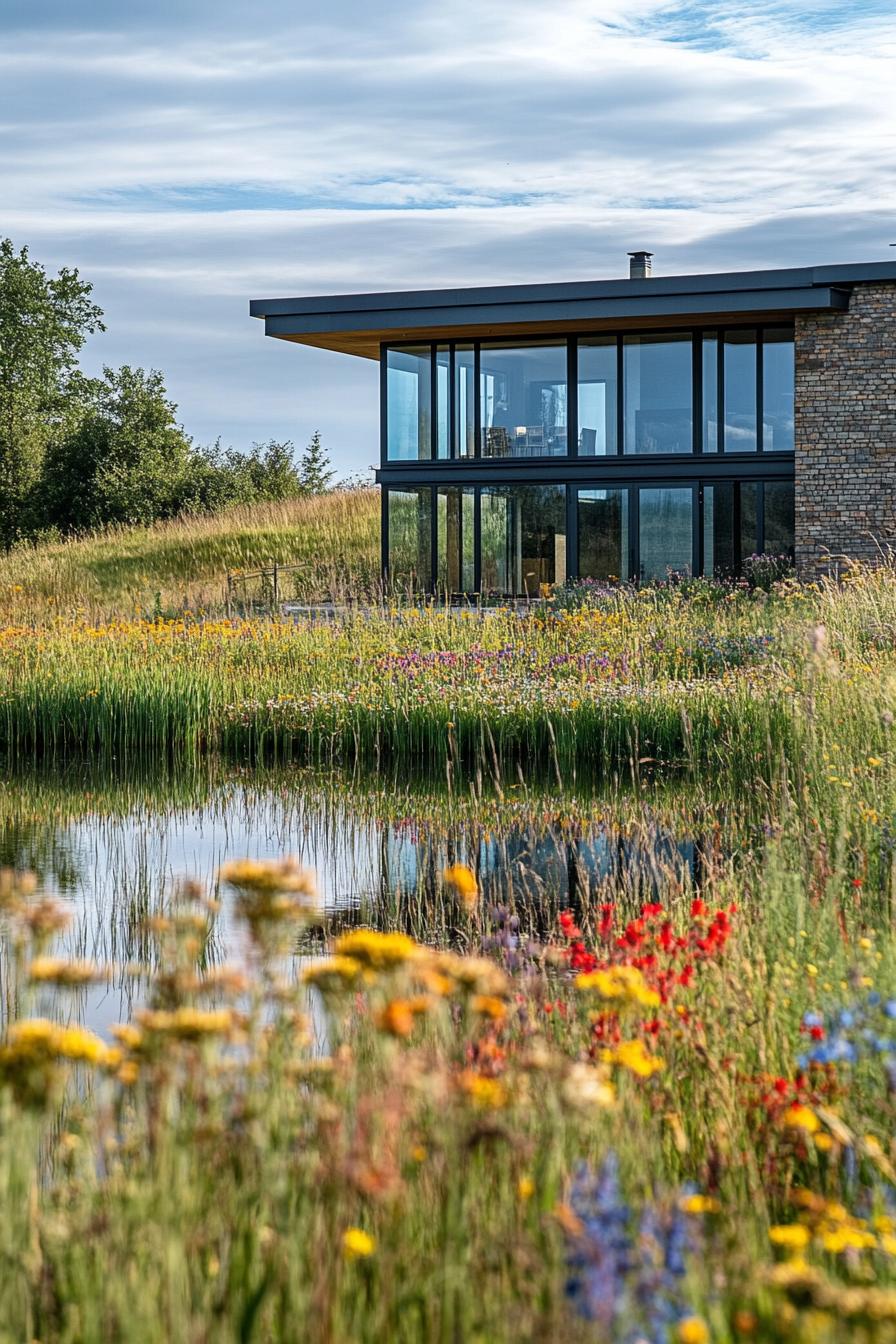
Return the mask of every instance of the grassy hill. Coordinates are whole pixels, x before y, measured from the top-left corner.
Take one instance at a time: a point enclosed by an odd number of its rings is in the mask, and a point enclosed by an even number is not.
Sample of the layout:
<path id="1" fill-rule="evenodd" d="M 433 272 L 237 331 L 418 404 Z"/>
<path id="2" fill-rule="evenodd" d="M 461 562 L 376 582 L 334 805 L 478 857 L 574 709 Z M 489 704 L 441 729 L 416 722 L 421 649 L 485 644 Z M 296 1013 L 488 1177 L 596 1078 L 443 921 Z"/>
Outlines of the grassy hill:
<path id="1" fill-rule="evenodd" d="M 255 569 L 262 564 L 301 565 L 300 571 L 282 576 L 282 596 L 305 600 L 357 594 L 376 584 L 379 570 L 379 492 L 361 490 L 236 509 L 217 516 L 183 519 L 147 527 L 113 529 L 81 539 L 18 549 L 0 559 L 0 619 L 13 623 L 43 621 L 56 615 L 82 614 L 95 619 L 185 610 L 220 611 L 224 603 L 226 571 Z"/>

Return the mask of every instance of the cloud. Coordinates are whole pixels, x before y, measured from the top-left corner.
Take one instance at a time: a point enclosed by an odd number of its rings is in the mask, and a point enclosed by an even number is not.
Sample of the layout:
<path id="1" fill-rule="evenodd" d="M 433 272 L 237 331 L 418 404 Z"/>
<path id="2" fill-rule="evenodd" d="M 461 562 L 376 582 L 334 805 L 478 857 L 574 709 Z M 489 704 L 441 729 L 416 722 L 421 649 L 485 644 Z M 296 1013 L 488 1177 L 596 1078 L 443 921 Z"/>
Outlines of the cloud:
<path id="1" fill-rule="evenodd" d="M 240 444 L 274 435 L 304 441 L 317 426 L 344 471 L 368 464 L 377 452 L 376 369 L 369 363 L 266 341 L 245 310 L 251 296 L 621 274 L 629 247 L 651 246 L 660 272 L 886 257 L 896 188 L 890 107 L 896 21 L 888 3 L 821 0 L 811 8 L 783 0 L 705 4 L 608 0 L 467 0 L 416 9 L 388 0 L 375 7 L 349 0 L 324 10 L 317 3 L 155 0 L 125 7 L 102 0 L 32 0 L 0 18 L 0 227 L 51 267 L 74 263 L 93 280 L 110 329 L 88 345 L 87 363 L 128 362 L 162 367 L 190 431 Z"/>

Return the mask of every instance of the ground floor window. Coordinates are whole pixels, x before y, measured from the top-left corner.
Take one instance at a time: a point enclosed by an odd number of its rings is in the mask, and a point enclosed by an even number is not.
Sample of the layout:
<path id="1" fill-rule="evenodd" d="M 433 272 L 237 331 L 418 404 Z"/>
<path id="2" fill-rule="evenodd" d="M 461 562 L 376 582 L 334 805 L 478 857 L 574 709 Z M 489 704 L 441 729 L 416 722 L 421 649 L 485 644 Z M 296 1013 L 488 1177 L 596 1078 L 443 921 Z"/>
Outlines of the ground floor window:
<path id="1" fill-rule="evenodd" d="M 794 485 L 790 480 L 694 480 L 672 482 L 472 485 L 387 487 L 385 492 L 386 562 L 391 580 L 401 588 L 436 589 L 444 594 L 480 593 L 487 596 L 532 598 L 575 577 L 603 582 L 662 581 L 673 575 L 738 576 L 758 553 L 792 560 L 794 545 Z"/>
<path id="2" fill-rule="evenodd" d="M 560 485 L 484 487 L 481 492 L 481 588 L 482 592 L 527 597 L 538 596 L 546 585 L 563 584 L 567 579 L 566 488 Z"/>

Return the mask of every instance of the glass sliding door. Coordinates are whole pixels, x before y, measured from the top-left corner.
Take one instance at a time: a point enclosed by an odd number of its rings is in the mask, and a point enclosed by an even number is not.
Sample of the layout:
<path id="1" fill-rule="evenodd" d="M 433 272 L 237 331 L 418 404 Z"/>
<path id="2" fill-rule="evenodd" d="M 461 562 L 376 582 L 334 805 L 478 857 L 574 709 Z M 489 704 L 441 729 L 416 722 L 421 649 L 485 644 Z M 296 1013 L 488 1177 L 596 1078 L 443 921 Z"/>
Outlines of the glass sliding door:
<path id="1" fill-rule="evenodd" d="M 390 580 L 398 587 L 408 589 L 428 589 L 431 585 L 431 488 L 426 485 L 399 489 L 389 488 L 387 495 L 388 560 Z"/>
<path id="2" fill-rule="evenodd" d="M 755 452 L 757 448 L 757 357 L 756 334 L 754 330 L 734 330 L 725 333 L 723 346 L 724 394 L 724 452 Z"/>
<path id="3" fill-rule="evenodd" d="M 759 524 L 759 492 L 762 486 L 754 482 L 741 482 L 737 488 L 739 497 L 739 527 L 738 550 L 741 570 L 745 561 L 760 551 Z"/>
<path id="4" fill-rule="evenodd" d="M 534 486 L 513 485 L 482 487 L 481 494 L 481 587 L 483 592 L 518 597 L 537 597 L 545 585 L 563 584 L 566 580 L 566 491 L 564 486 Z"/>
<path id="5" fill-rule="evenodd" d="M 691 486 L 662 488 L 642 487 L 638 493 L 639 518 L 638 523 L 640 576 L 643 581 L 665 580 L 672 575 L 690 574 L 693 569 L 693 525 L 694 491 Z"/>
<path id="6" fill-rule="evenodd" d="M 471 593 L 475 590 L 474 544 L 475 490 L 471 487 L 441 487 L 437 494 L 437 584 L 443 595 Z"/>
<path id="7" fill-rule="evenodd" d="M 577 496 L 578 578 L 605 581 L 629 580 L 629 492 L 627 488 L 617 489 L 579 489 Z"/>
<path id="8" fill-rule="evenodd" d="M 617 453 L 617 367 L 618 349 L 616 336 L 578 340 L 577 398 L 578 402 L 578 451 L 580 456 L 605 456 Z"/>
<path id="9" fill-rule="evenodd" d="M 624 342 L 624 449 L 627 454 L 693 453 L 693 392 L 692 381 L 693 343 L 691 334 L 682 334 L 643 336 L 625 335 Z"/>
<path id="10" fill-rule="evenodd" d="M 482 456 L 490 458 L 556 456 L 565 455 L 568 449 L 567 390 L 567 346 L 565 341 L 554 345 L 522 344 L 513 347 L 483 343 L 480 348 L 480 407 Z"/>
<path id="11" fill-rule="evenodd" d="M 431 355 L 429 346 L 388 350 L 386 359 L 387 441 L 387 460 L 394 461 L 429 460 L 432 455 L 432 420 Z"/>

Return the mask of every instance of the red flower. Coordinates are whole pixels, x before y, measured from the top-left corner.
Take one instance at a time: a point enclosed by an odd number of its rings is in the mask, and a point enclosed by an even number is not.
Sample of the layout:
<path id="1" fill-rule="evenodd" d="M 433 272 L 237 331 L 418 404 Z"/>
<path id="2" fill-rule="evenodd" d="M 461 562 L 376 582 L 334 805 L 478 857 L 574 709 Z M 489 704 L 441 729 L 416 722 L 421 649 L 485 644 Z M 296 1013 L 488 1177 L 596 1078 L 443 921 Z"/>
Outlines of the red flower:
<path id="1" fill-rule="evenodd" d="M 692 901 L 691 908 L 691 915 L 692 919 L 696 919 L 705 915 L 707 910 L 705 902 L 701 898 L 697 898 Z"/>

